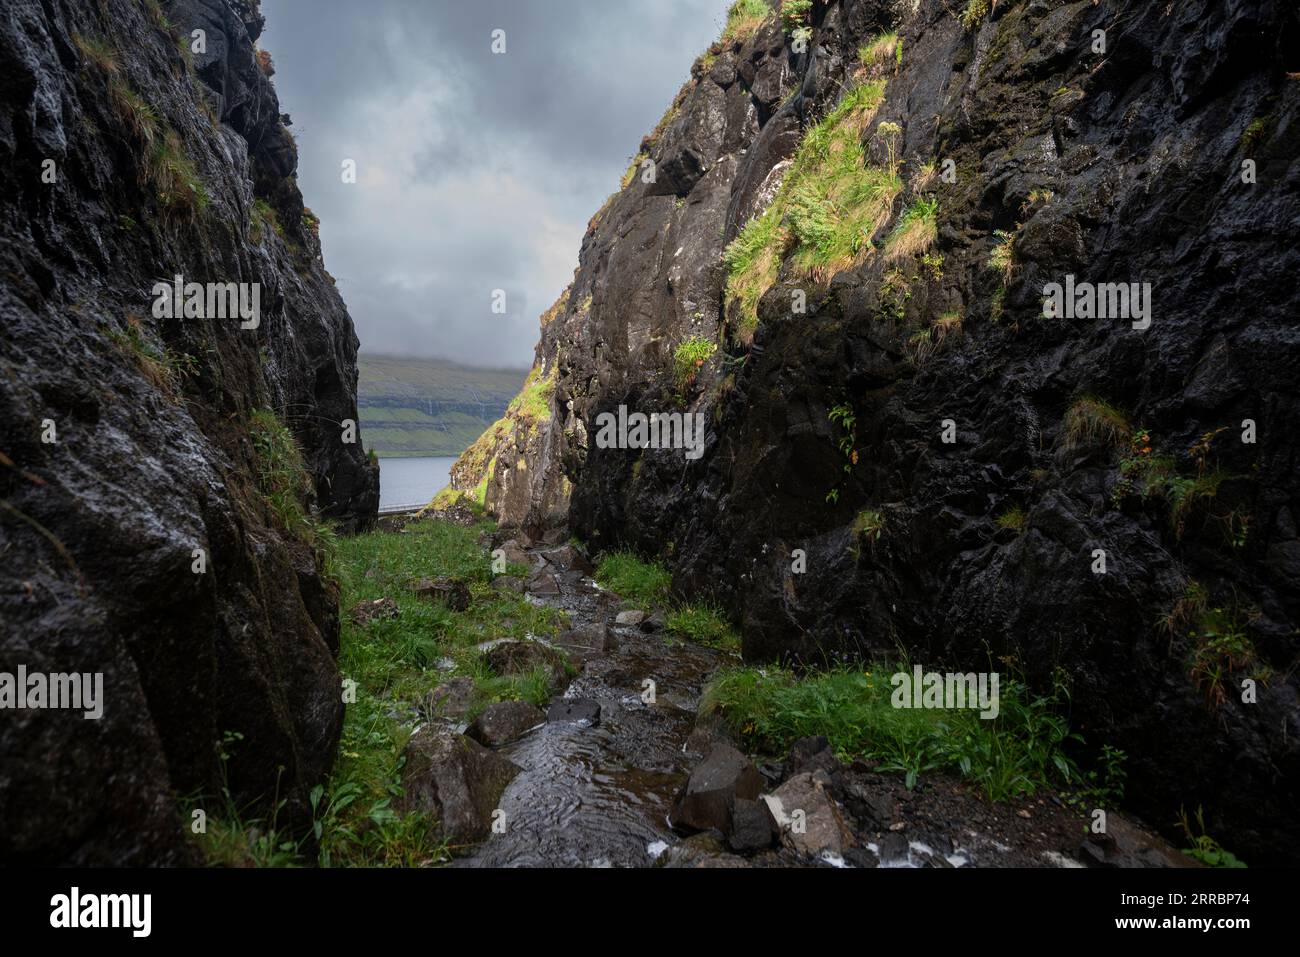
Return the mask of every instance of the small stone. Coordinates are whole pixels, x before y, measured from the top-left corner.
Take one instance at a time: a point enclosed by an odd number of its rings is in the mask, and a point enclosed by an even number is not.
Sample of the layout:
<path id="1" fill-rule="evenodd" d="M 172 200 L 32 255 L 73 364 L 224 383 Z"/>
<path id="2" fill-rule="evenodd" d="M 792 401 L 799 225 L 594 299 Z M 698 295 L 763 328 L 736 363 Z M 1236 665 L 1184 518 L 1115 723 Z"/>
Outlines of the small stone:
<path id="1" fill-rule="evenodd" d="M 428 600 L 445 605 L 451 611 L 462 612 L 470 608 L 471 596 L 467 583 L 459 579 L 444 577 L 437 578 L 422 578 L 412 583 L 411 588 L 416 596 Z"/>
<path id="2" fill-rule="evenodd" d="M 627 610 L 619 613 L 616 617 L 615 624 L 619 626 L 627 626 L 634 627 L 639 625 L 649 617 L 646 612 L 637 610 Z"/>
<path id="3" fill-rule="evenodd" d="M 488 747 L 499 747 L 517 740 L 529 731 L 545 722 L 546 716 L 535 706 L 523 701 L 507 701 L 490 705 L 470 725 L 465 734 Z"/>
<path id="4" fill-rule="evenodd" d="M 385 597 L 371 601 L 363 601 L 354 606 L 350 613 L 351 620 L 359 625 L 365 625 L 372 621 L 396 618 L 400 612 L 395 599 Z"/>
<path id="5" fill-rule="evenodd" d="M 551 704 L 546 716 L 548 722 L 557 723 L 569 723 L 578 724 L 585 727 L 594 727 L 600 724 L 601 709 L 600 704 L 593 699 L 561 699 Z"/>
<path id="6" fill-rule="evenodd" d="M 425 699 L 424 710 L 430 717 L 461 718 L 474 705 L 477 694 L 473 679 L 466 676 L 462 676 L 453 679 L 435 688 Z"/>

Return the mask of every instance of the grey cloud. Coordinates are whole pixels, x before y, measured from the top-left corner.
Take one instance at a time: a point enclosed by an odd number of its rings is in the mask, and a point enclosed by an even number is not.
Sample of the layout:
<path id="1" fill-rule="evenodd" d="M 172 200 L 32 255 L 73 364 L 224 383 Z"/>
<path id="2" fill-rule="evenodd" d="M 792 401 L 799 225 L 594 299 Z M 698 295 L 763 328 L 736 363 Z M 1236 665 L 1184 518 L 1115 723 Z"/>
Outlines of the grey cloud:
<path id="1" fill-rule="evenodd" d="M 292 115 L 300 149 L 300 181 L 307 204 L 321 217 L 324 254 L 356 321 L 363 351 L 446 357 L 487 366 L 529 363 L 537 337 L 537 318 L 570 280 L 587 220 L 616 186 L 642 135 L 653 127 L 688 73 L 691 62 L 718 35 L 728 0 L 374 0 L 263 0 L 268 27 L 261 41 L 277 61 L 276 85 L 285 111 Z M 491 289 L 507 289 L 509 316 L 490 315 Z M 359 183 L 341 184 L 340 165 L 345 157 L 358 161 Z M 489 49 L 492 29 L 505 30 L 508 53 L 498 57 Z"/>

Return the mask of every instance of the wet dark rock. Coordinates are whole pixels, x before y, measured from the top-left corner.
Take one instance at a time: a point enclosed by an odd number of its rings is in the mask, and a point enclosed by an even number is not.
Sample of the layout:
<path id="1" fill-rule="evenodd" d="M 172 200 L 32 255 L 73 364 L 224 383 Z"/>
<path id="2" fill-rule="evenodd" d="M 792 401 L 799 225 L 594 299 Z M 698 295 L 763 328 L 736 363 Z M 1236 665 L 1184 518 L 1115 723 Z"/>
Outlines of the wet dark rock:
<path id="1" fill-rule="evenodd" d="M 733 804 L 731 819 L 731 828 L 727 839 L 729 848 L 740 853 L 752 853 L 769 848 L 778 841 L 780 830 L 766 802 L 759 800 L 749 800 L 737 797 Z"/>
<path id="2" fill-rule="evenodd" d="M 372 621 L 396 618 L 401 613 L 394 599 L 385 597 L 371 601 L 363 601 L 354 606 L 349 614 L 352 621 L 359 625 L 365 625 Z"/>
<path id="3" fill-rule="evenodd" d="M 611 653 L 617 648 L 617 641 L 613 632 L 604 623 L 592 622 L 575 627 L 561 635 L 554 643 L 574 664 L 583 664 L 593 658 Z"/>
<path id="4" fill-rule="evenodd" d="M 419 579 L 411 584 L 411 590 L 417 597 L 440 604 L 454 612 L 463 612 L 469 608 L 472 600 L 468 585 L 464 580 L 446 577 Z"/>
<path id="5" fill-rule="evenodd" d="M 428 812 L 437 819 L 440 832 L 452 844 L 470 843 L 484 839 L 490 831 L 493 813 L 506 787 L 520 770 L 517 766 L 471 739 L 445 727 L 426 725 L 417 730 L 407 744 L 402 779 L 403 794 L 398 803 L 399 810 Z"/>
<path id="6" fill-rule="evenodd" d="M 828 739 L 822 736 L 800 738 L 792 743 L 790 753 L 785 766 L 785 774 L 786 778 L 805 772 L 822 771 L 829 773 L 840 768 L 840 763 L 831 749 Z"/>
<path id="7" fill-rule="evenodd" d="M 882 835 L 878 843 L 878 855 L 881 863 L 886 864 L 908 860 L 910 852 L 908 839 L 898 832 L 889 832 Z"/>
<path id="8" fill-rule="evenodd" d="M 565 544 L 558 548 L 541 552 L 540 556 L 550 565 L 568 571 L 575 571 L 587 574 L 594 572 L 594 567 L 585 556 L 571 545 Z"/>
<path id="9" fill-rule="evenodd" d="M 878 831 L 887 829 L 896 819 L 894 802 L 891 794 L 885 790 L 873 788 L 862 780 L 850 780 L 843 785 L 840 796 L 846 809 L 861 825 L 864 829 Z"/>
<path id="10" fill-rule="evenodd" d="M 592 699 L 559 699 L 550 705 L 546 717 L 548 722 L 577 724 L 589 727 L 594 727 L 600 724 L 602 708 L 600 703 Z"/>
<path id="11" fill-rule="evenodd" d="M 714 829 L 726 835 L 732 831 L 732 814 L 736 798 L 752 800 L 757 799 L 763 787 L 763 779 L 751 762 L 731 745 L 723 743 L 714 746 L 701 763 L 695 767 L 675 804 L 671 817 L 673 828 L 700 831 Z"/>
<path id="12" fill-rule="evenodd" d="M 878 857 L 865 848 L 852 847 L 844 849 L 843 856 L 845 863 L 852 867 L 866 869 L 878 867 L 880 862 Z"/>
<path id="13" fill-rule="evenodd" d="M 208 48 L 195 81 L 181 63 L 174 40 L 154 25 L 145 5 L 129 0 L 52 5 L 34 0 L 6 0 L 0 23 L 0 354 L 0 416 L 7 467 L 0 468 L 0 497 L 7 505 L 0 532 L 0 669 L 103 673 L 107 709 L 99 722 L 52 711 L 35 720 L 0 719 L 0 860 L 48 865 L 135 866 L 193 862 L 176 795 L 219 792 L 226 782 L 239 806 L 259 816 L 283 800 L 277 822 L 296 838 L 310 831 L 310 792 L 331 770 L 344 714 L 338 666 L 339 598 L 311 544 L 286 531 L 262 498 L 250 419 L 254 410 L 272 410 L 301 445 L 306 470 L 300 504 L 321 510 L 347 531 L 374 524 L 379 470 L 366 462 L 363 440 L 342 443 L 339 422 L 356 419 L 356 332 L 323 262 L 294 177 L 297 159 L 271 84 L 255 65 L 253 41 L 259 23 L 223 0 L 176 0 L 165 11 L 180 36 L 205 28 Z M 163 208 L 144 162 L 149 148 L 114 109 L 105 66 L 78 46 L 77 38 L 97 39 L 117 50 L 110 69 L 142 99 L 191 162 L 210 202 L 206 209 Z M 181 274 L 187 281 L 260 283 L 260 327 L 241 331 L 238 321 L 153 319 L 153 283 Z M 273 207 L 286 233 L 250 237 L 250 214 L 259 198 Z M 243 736 L 222 770 L 216 749 L 228 731 Z M 144 353 L 173 356 L 184 374 L 143 361 Z M 40 441 L 45 419 L 57 426 L 57 443 Z M 197 548 L 206 556 L 206 572 L 191 571 Z M 54 162 L 55 182 L 41 180 L 46 160 Z"/>
<path id="14" fill-rule="evenodd" d="M 734 747 L 731 733 L 722 716 L 715 714 L 703 714 L 698 717 L 685 745 L 687 751 L 699 755 L 708 755 L 718 744 L 726 744 Z"/>
<path id="15" fill-rule="evenodd" d="M 482 744 L 491 747 L 499 747 L 517 740 L 530 730 L 545 722 L 547 716 L 533 705 L 522 701 L 508 701 L 489 705 L 466 729 L 465 734 Z"/>
<path id="16" fill-rule="evenodd" d="M 958 182 L 904 191 L 880 242 L 918 194 L 936 192 L 942 278 L 872 255 L 814 283 L 787 261 L 758 308 L 762 320 L 751 342 L 726 320 L 722 247 L 772 201 L 804 133 L 852 83 L 858 47 L 893 26 L 891 4 L 820 3 L 811 55 L 792 56 L 775 22 L 691 77 L 666 128 L 644 148 L 666 173 L 653 188 L 636 178 L 591 219 L 572 286 L 542 329 L 536 365 L 558 371 L 548 423 L 502 440 L 487 498 L 504 523 L 538 530 L 565 519 L 580 539 L 668 560 L 677 596 L 717 600 L 741 627 L 747 661 L 859 661 L 903 647 L 912 658 L 974 671 L 1014 654 L 1035 694 L 1051 693 L 1057 667 L 1073 683 L 1071 718 L 1095 748 L 1110 743 L 1127 752 L 1128 799 L 1145 819 L 1171 823 L 1190 793 L 1213 812 L 1207 828 L 1246 860 L 1294 864 L 1300 857 L 1300 820 L 1290 810 L 1300 785 L 1300 748 L 1293 635 L 1300 624 L 1294 495 L 1300 351 L 1292 331 L 1296 292 L 1275 279 L 1300 272 L 1300 255 L 1283 225 L 1300 220 L 1293 165 L 1297 116 L 1294 9 L 1262 1 L 1135 5 L 1121 44 L 1098 59 L 1079 40 L 1107 23 L 1103 4 L 1003 3 L 978 31 L 965 31 L 942 0 L 921 0 L 900 14 L 904 54 L 872 122 L 900 124 L 897 152 L 908 175 L 936 156 L 954 159 Z M 1130 448 L 1068 450 L 1066 413 L 1084 393 L 1113 402 L 1187 478 L 1199 470 L 1188 450 L 1222 427 L 1204 467 L 1249 478 L 1224 485 L 1178 535 L 1166 501 L 1123 493 Z M 1188 675 L 1192 628 L 1161 636 L 1149 624 L 1180 601 L 1189 579 L 1207 587 L 1216 606 L 1250 608 L 1239 627 L 1279 679 L 1252 705 L 1231 694 L 1215 708 Z M 595 416 L 624 404 L 651 413 L 681 403 L 711 423 L 703 457 L 596 448 Z M 1042 289 L 1070 273 L 1093 282 L 1151 281 L 1156 314 L 1145 332 L 1120 319 L 1042 320 Z M 719 352 L 681 393 L 668 378 L 672 347 L 693 335 L 718 343 Z M 911 339 L 948 311 L 962 316 L 962 335 L 919 363 L 908 356 Z M 830 410 L 847 399 L 854 409 L 859 462 L 846 474 Z M 864 508 L 888 514 L 890 532 L 868 549 L 854 547 L 850 527 Z M 1006 287 L 987 265 L 1000 229 L 1012 235 L 1018 267 Z M 1245 544 L 1231 543 L 1221 527 L 1230 514 L 1251 518 Z M 898 267 L 908 284 L 905 302 L 891 302 L 883 279 Z M 995 523 L 1014 506 L 1029 517 L 1023 534 Z M 1242 421 L 1255 419 L 1263 437 L 1254 446 L 1239 441 Z M 1095 547 L 1112 559 L 1105 577 L 1087 569 Z M 790 313 L 794 288 L 807 292 L 808 313 Z M 792 549 L 806 551 L 808 574 L 791 572 Z M 1255 185 L 1239 177 L 1246 158 L 1259 166 Z M 958 426 L 951 446 L 937 437 L 945 419 Z M 884 161 L 878 137 L 866 137 L 873 164 Z"/>
<path id="17" fill-rule="evenodd" d="M 520 565 L 532 569 L 541 564 L 541 558 L 527 551 L 524 545 L 517 539 L 509 539 L 497 547 L 503 554 L 505 561 L 510 565 Z"/>
<path id="18" fill-rule="evenodd" d="M 674 869 L 695 867 L 705 860 L 727 855 L 727 849 L 721 834 L 716 831 L 706 831 L 692 835 L 669 847 L 658 859 L 657 866 Z"/>
<path id="19" fill-rule="evenodd" d="M 1169 844 L 1115 813 L 1107 814 L 1106 832 L 1101 834 L 1089 833 L 1079 849 L 1079 858 L 1090 866 L 1112 868 L 1191 868 L 1204 867 L 1202 863 L 1178 851 Z"/>
<path id="20" fill-rule="evenodd" d="M 556 596 L 562 593 L 558 580 L 554 574 L 543 571 L 537 574 L 528 582 L 527 591 L 532 594 L 540 596 Z"/>

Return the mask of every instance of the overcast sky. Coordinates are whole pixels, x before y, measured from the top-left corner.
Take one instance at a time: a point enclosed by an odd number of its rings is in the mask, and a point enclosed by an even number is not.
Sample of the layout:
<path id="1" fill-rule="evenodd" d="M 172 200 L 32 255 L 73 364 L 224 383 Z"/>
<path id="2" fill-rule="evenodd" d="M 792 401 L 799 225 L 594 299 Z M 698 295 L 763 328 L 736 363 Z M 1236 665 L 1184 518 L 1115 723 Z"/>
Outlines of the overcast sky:
<path id="1" fill-rule="evenodd" d="M 448 358 L 477 365 L 523 367 L 530 363 L 538 335 L 538 318 L 570 281 L 587 221 L 617 185 L 643 135 L 652 129 L 683 82 L 694 59 L 721 33 L 727 0 L 263 0 L 267 26 L 259 44 L 273 55 L 282 110 L 291 115 L 300 151 L 299 181 L 306 203 L 320 218 L 325 260 L 351 311 L 364 352 Z M 340 176 L 345 158 L 357 161 L 357 184 L 344 184 Z M 507 315 L 492 314 L 492 294 L 505 289 Z M 505 30 L 506 53 L 492 53 L 492 32 Z"/>

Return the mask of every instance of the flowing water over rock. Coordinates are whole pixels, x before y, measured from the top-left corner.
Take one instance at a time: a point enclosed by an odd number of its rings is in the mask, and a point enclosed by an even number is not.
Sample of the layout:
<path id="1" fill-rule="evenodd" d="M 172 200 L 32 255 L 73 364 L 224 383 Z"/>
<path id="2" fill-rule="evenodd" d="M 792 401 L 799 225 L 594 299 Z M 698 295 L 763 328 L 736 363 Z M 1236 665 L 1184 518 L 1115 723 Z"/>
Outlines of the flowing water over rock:
<path id="1" fill-rule="evenodd" d="M 722 652 L 673 640 L 663 632 L 613 624 L 620 605 L 579 571 L 558 574 L 559 595 L 531 596 L 529 600 L 565 610 L 577 629 L 592 623 L 609 625 L 607 651 L 567 651 L 582 671 L 552 704 L 545 724 L 497 752 L 522 768 L 500 799 L 506 832 L 493 834 L 461 866 L 651 866 L 661 850 L 677 841 L 667 821 L 673 800 L 701 755 L 688 746 L 701 690 L 710 674 L 728 657 Z"/>

